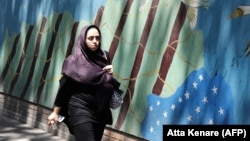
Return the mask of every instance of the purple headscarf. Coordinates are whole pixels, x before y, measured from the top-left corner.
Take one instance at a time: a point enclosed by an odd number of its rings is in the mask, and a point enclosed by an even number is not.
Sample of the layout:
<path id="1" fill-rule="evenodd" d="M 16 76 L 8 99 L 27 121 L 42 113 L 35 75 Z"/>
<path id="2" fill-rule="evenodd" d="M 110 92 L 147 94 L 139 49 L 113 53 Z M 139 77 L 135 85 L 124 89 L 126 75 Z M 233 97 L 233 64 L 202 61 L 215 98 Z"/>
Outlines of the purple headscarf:
<path id="1" fill-rule="evenodd" d="M 82 29 L 76 45 L 75 44 L 75 49 L 74 53 L 66 58 L 62 69 L 62 74 L 80 83 L 85 84 L 91 86 L 111 86 L 115 89 L 119 89 L 120 83 L 117 81 L 115 79 L 111 74 L 102 69 L 105 66 L 109 64 L 106 54 L 101 48 L 101 41 L 98 48 L 96 51 L 94 51 L 89 50 L 85 43 L 87 31 L 91 28 L 96 28 L 99 32 L 101 38 L 101 33 L 98 27 L 94 25 L 88 25 L 90 26 L 86 26 Z"/>

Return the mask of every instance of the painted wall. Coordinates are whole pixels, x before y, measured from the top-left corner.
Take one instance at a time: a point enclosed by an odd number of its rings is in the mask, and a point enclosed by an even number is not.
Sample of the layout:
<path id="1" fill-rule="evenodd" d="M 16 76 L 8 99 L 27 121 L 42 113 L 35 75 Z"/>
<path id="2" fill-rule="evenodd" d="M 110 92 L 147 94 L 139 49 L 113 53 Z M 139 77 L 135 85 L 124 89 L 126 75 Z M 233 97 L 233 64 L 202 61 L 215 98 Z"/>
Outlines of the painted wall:
<path id="1" fill-rule="evenodd" d="M 161 0 L 67 0 L 54 1 L 42 0 L 0 0 L 0 21 L 0 91 L 19 98 L 48 107 L 52 107 L 59 83 L 61 69 L 63 61 L 74 49 L 74 45 L 81 29 L 84 25 L 92 23 L 98 25 L 102 32 L 104 39 L 102 44 L 104 49 L 109 51 L 115 70 L 114 75 L 122 83 L 121 87 L 124 91 L 124 103 L 119 109 L 113 110 L 114 123 L 112 127 L 119 130 L 154 141 L 158 141 L 162 138 L 162 124 L 250 124 L 250 114 L 247 110 L 250 105 L 249 69 L 250 35 L 250 1 L 244 0 Z"/>

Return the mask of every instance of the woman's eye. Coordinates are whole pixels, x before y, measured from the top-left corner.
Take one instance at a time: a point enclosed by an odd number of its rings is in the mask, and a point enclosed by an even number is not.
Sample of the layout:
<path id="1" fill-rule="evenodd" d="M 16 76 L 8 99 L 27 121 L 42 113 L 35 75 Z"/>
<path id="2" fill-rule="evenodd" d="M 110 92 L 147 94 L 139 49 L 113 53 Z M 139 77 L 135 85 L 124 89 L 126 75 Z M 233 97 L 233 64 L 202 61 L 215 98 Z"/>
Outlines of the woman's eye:
<path id="1" fill-rule="evenodd" d="M 97 36 L 95 37 L 98 42 L 100 39 L 100 38 L 101 37 Z"/>
<path id="2" fill-rule="evenodd" d="M 95 39 L 94 38 L 98 41 L 100 40 L 100 37 L 98 36 L 91 36 L 87 38 L 87 39 L 91 41 Z"/>
<path id="3" fill-rule="evenodd" d="M 92 41 L 94 39 L 92 35 L 91 37 L 87 37 L 89 38 L 87 39 Z"/>

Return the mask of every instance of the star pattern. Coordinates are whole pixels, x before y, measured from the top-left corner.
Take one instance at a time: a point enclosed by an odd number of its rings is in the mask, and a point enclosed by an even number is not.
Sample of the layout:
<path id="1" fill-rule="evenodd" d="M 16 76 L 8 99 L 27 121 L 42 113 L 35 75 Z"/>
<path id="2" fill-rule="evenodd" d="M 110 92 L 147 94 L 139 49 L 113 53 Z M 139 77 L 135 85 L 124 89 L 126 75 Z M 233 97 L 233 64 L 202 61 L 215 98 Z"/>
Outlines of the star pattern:
<path id="1" fill-rule="evenodd" d="M 153 94 L 149 94 L 147 100 L 148 111 L 147 111 L 144 119 L 141 126 L 141 129 L 143 137 L 151 141 L 157 141 L 162 140 L 162 129 L 163 125 L 170 124 L 202 124 L 206 125 L 223 124 L 234 124 L 233 113 L 232 94 L 231 90 L 224 80 L 222 76 L 219 75 L 210 80 L 204 69 L 203 68 L 190 74 L 185 81 L 176 91 L 172 96 L 166 98 Z M 223 90 L 219 91 L 218 87 Z"/>

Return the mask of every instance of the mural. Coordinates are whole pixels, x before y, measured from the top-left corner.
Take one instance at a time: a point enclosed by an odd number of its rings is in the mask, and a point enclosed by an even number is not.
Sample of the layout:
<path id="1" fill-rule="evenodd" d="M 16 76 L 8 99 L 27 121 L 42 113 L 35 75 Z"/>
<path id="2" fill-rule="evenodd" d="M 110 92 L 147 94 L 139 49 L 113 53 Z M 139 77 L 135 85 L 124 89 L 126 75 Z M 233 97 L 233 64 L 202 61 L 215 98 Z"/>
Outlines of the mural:
<path id="1" fill-rule="evenodd" d="M 122 84 L 124 104 L 118 109 L 113 110 L 114 123 L 111 127 L 152 141 L 159 141 L 162 137 L 162 125 L 167 124 L 250 124 L 248 108 L 250 104 L 250 91 L 248 75 L 250 68 L 249 60 L 250 48 L 250 35 L 249 31 L 250 13 L 250 1 L 244 0 L 139 0 L 76 0 L 69 1 L 65 0 L 56 1 L 37 0 L 22 0 L 16 1 L 0 0 L 0 12 L 1 16 L 0 35 L 0 92 L 51 108 L 54 101 L 61 76 L 61 69 L 63 61 L 72 51 L 76 40 L 82 27 L 91 23 L 99 26 L 104 36 L 103 45 L 104 49 L 109 51 L 115 70 L 114 75 Z"/>

